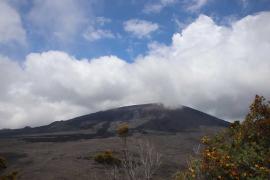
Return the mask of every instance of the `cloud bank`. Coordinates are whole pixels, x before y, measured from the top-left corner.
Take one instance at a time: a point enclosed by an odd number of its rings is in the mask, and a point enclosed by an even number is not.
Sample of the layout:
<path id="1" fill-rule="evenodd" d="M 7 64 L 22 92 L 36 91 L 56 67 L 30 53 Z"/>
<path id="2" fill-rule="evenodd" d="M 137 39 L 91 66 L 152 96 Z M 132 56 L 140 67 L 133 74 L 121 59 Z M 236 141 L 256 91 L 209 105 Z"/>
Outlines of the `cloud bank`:
<path id="1" fill-rule="evenodd" d="M 0 91 L 0 128 L 16 128 L 28 125 L 35 126 L 45 124 L 57 120 L 67 119 L 83 114 L 118 106 L 154 102 L 161 102 L 167 105 L 172 106 L 181 104 L 193 107 L 228 120 L 233 120 L 237 118 L 242 118 L 247 111 L 248 105 L 256 93 L 270 98 L 269 84 L 270 80 L 270 29 L 270 12 L 263 12 L 252 16 L 248 16 L 232 24 L 228 27 L 217 25 L 209 16 L 201 15 L 181 32 L 173 35 L 171 45 L 153 43 L 149 45 L 149 51 L 146 55 L 137 57 L 133 63 L 129 63 L 115 56 L 106 56 L 94 59 L 78 59 L 64 52 L 56 51 L 29 54 L 22 65 L 0 55 Z"/>

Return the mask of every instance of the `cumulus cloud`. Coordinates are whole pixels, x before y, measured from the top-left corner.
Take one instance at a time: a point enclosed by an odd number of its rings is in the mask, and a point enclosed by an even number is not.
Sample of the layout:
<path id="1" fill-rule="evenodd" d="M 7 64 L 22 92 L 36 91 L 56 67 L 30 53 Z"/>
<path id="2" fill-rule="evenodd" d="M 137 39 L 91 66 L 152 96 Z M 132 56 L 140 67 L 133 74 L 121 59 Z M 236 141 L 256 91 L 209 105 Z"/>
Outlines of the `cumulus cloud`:
<path id="1" fill-rule="evenodd" d="M 123 26 L 125 31 L 130 33 L 139 38 L 148 37 L 150 36 L 150 34 L 159 29 L 159 25 L 156 23 L 151 22 L 149 21 L 137 19 L 131 19 L 123 23 Z"/>
<path id="2" fill-rule="evenodd" d="M 78 59 L 64 52 L 54 51 L 39 53 L 32 53 L 27 56 L 22 66 L 5 57 L 0 57 L 0 80 L 1 84 L 0 107 L 0 127 L 20 127 L 26 125 L 41 125 L 57 120 L 65 119 L 92 112 L 118 106 L 154 102 L 161 102 L 170 106 L 182 104 L 187 105 L 227 120 L 233 120 L 237 118 L 242 118 L 247 111 L 248 105 L 256 94 L 260 94 L 270 98 L 269 88 L 270 76 L 270 34 L 269 12 L 263 12 L 252 16 L 248 16 L 231 24 L 231 27 L 217 25 L 209 16 L 201 15 L 181 32 L 173 35 L 171 44 L 167 45 L 156 43 L 149 45 L 149 52 L 144 56 L 137 57 L 132 64 L 114 56 L 106 56 L 94 59 Z"/>
<path id="3" fill-rule="evenodd" d="M 0 35 L 1 33 L 0 39 L 0 43 L 8 43 L 15 42 L 21 44 L 25 44 L 26 42 L 26 34 L 24 29 L 22 25 L 21 19 L 19 14 L 14 8 L 10 6 L 6 0 L 2 0 L 1 2 L 0 0 Z"/>
<path id="4" fill-rule="evenodd" d="M 155 1 L 157 2 L 153 3 L 154 2 L 146 4 L 143 9 L 143 12 L 146 13 L 158 13 L 163 9 L 166 7 L 176 3 L 178 1 L 176 0 L 158 0 L 160 1 Z"/>

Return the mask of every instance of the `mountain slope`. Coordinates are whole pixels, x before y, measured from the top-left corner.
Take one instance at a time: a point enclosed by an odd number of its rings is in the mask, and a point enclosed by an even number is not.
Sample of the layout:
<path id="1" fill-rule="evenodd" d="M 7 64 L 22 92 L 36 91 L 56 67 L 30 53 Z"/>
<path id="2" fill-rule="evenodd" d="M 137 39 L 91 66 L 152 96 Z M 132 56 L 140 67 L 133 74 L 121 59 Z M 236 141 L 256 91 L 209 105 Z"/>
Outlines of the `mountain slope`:
<path id="1" fill-rule="evenodd" d="M 27 127 L 27 128 L 12 130 L 4 130 L 0 131 L 0 137 L 7 136 L 23 135 L 47 133 L 47 136 L 58 133 L 59 136 L 65 134 L 73 134 L 74 137 L 79 134 L 87 135 L 88 138 L 96 135 L 104 135 L 109 136 L 114 134 L 116 128 L 119 124 L 124 122 L 128 123 L 133 132 L 159 131 L 166 132 L 176 132 L 183 131 L 187 129 L 195 129 L 201 126 L 214 126 L 225 127 L 230 124 L 227 122 L 199 111 L 184 106 L 180 108 L 171 109 L 167 108 L 160 104 L 144 104 L 142 105 L 137 105 L 122 107 L 94 113 L 78 117 L 64 121 L 57 121 L 45 126 L 42 126 L 34 128 Z"/>

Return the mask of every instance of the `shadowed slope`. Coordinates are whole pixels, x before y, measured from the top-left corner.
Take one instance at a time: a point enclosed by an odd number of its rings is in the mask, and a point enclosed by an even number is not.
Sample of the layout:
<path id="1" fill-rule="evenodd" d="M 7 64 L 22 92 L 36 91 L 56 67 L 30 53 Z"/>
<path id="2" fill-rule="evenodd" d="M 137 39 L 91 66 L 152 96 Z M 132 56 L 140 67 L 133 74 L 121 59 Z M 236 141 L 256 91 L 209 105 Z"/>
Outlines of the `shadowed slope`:
<path id="1" fill-rule="evenodd" d="M 87 134 L 86 138 L 90 138 L 94 136 L 109 136 L 113 135 L 116 127 L 119 123 L 127 122 L 130 126 L 133 132 L 135 131 L 139 132 L 152 131 L 173 132 L 177 132 L 189 129 L 195 129 L 201 126 L 214 126 L 225 127 L 229 125 L 229 123 L 225 121 L 188 107 L 182 106 L 181 108 L 169 109 L 160 104 L 144 104 L 142 105 L 137 105 L 122 107 L 94 113 L 78 117 L 65 121 L 57 121 L 45 126 L 42 126 L 34 128 L 27 127 L 27 128 L 12 130 L 4 130 L 0 131 L 0 136 L 6 136 L 38 134 L 44 133 L 48 137 L 53 134 L 64 137 L 64 134 L 73 134 L 74 137 Z"/>

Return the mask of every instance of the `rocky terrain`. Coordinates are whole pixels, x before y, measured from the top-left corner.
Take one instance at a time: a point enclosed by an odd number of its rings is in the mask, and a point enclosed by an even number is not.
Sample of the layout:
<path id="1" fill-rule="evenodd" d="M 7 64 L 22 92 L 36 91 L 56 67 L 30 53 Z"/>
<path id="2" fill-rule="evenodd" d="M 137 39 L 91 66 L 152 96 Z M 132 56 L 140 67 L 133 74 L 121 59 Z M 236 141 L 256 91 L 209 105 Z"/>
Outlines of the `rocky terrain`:
<path id="1" fill-rule="evenodd" d="M 204 135 L 211 135 L 221 130 L 229 125 L 229 123 L 217 118 L 185 106 L 179 108 L 169 109 L 160 104 L 146 104 L 118 108 L 94 113 L 65 121 L 60 121 L 54 122 L 48 125 L 33 128 L 29 127 L 13 130 L 4 130 L 0 131 L 0 155 L 6 158 L 8 162 L 8 167 L 4 173 L 14 170 L 19 171 L 19 179 L 25 180 L 32 179 L 46 180 L 51 179 L 104 179 L 107 172 L 102 165 L 96 163 L 93 158 L 98 152 L 110 149 L 115 152 L 121 151 L 121 142 L 120 138 L 116 136 L 115 130 L 120 123 L 128 123 L 130 128 L 130 133 L 128 139 L 129 146 L 135 148 L 137 140 L 144 140 L 153 143 L 155 147 L 162 155 L 162 164 L 155 176 L 156 179 L 169 179 L 177 170 L 186 166 L 186 161 L 190 156 L 194 156 L 194 151 L 200 143 L 200 138 Z"/>

